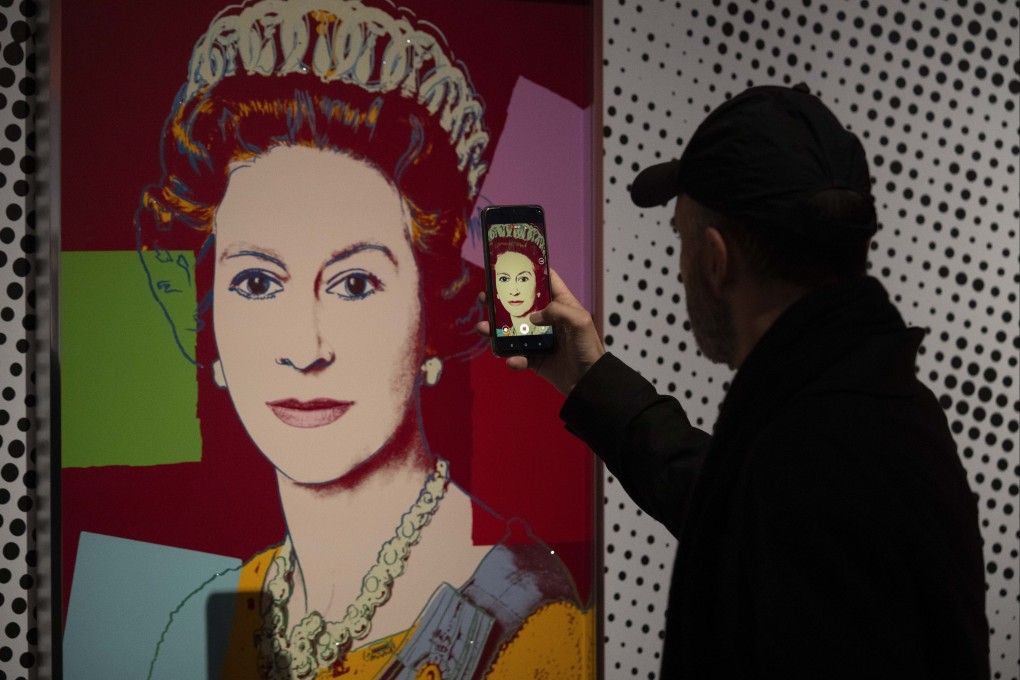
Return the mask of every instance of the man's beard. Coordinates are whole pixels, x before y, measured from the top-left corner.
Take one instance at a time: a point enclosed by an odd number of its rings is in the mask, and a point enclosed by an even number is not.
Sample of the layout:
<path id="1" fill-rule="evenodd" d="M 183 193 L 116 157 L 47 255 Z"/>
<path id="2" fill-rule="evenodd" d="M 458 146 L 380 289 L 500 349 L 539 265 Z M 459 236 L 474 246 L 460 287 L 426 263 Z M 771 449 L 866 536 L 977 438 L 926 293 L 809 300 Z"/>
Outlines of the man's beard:
<path id="1" fill-rule="evenodd" d="M 694 266 L 684 278 L 688 314 L 697 345 L 704 356 L 714 362 L 726 364 L 733 368 L 735 353 L 735 335 L 732 317 L 722 298 L 716 294 L 701 268 Z"/>

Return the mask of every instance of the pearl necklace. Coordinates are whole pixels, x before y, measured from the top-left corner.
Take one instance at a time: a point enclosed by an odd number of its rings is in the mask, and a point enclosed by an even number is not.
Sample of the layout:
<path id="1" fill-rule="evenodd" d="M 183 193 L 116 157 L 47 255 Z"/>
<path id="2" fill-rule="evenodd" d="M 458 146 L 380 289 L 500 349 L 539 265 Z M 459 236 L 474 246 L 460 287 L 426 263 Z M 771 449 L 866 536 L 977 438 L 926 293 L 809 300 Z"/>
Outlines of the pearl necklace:
<path id="1" fill-rule="evenodd" d="M 313 678 L 320 669 L 340 670 L 345 656 L 356 641 L 366 638 L 371 629 L 371 620 L 377 608 L 387 602 L 391 595 L 393 582 L 404 572 L 411 548 L 419 542 L 422 529 L 429 523 L 446 491 L 448 481 L 448 462 L 437 459 L 435 472 L 429 475 L 416 501 L 402 517 L 394 536 L 381 546 L 376 562 L 363 577 L 360 593 L 338 622 L 326 621 L 318 611 L 309 612 L 287 636 L 289 618 L 287 605 L 293 589 L 294 577 L 293 547 L 289 535 L 267 572 L 262 601 L 263 628 L 255 634 L 261 677 L 271 680 L 291 680 Z"/>

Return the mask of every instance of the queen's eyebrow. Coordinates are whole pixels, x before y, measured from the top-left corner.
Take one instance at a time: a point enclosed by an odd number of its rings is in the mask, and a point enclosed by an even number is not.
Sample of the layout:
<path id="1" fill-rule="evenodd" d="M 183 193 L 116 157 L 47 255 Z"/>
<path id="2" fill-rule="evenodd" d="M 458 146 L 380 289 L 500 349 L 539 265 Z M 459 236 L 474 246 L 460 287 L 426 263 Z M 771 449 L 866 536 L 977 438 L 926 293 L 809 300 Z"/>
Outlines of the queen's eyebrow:
<path id="1" fill-rule="evenodd" d="M 229 248 L 224 251 L 219 258 L 221 262 L 230 259 L 241 257 L 252 257 L 275 264 L 285 271 L 288 271 L 281 257 L 273 251 L 254 249 L 249 247 L 245 247 L 236 251 Z"/>
<path id="2" fill-rule="evenodd" d="M 339 261 L 349 258 L 357 253 L 369 250 L 379 251 L 383 254 L 392 262 L 394 266 L 399 267 L 399 263 L 390 249 L 384 245 L 361 242 L 350 246 L 339 251 L 334 252 L 330 259 L 325 263 L 324 268 L 329 266 Z"/>

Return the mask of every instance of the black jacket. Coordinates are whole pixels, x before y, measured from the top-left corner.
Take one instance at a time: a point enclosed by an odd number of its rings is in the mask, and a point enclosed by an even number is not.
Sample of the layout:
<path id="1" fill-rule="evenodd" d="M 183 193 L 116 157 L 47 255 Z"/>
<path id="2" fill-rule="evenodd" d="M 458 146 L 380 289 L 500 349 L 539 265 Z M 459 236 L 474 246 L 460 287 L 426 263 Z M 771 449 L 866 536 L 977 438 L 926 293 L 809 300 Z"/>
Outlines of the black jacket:
<path id="1" fill-rule="evenodd" d="M 666 626 L 661 678 L 987 678 L 989 674 L 983 562 L 975 496 L 970 491 L 944 416 L 933 394 L 915 378 L 914 361 L 924 331 L 907 328 L 877 280 L 865 278 L 811 293 L 790 307 L 759 341 L 736 374 L 720 410 L 712 437 L 692 427 L 676 399 L 656 394 L 651 384 L 608 354 L 580 380 L 560 413 L 569 428 L 591 446 L 643 510 L 665 524 L 678 540 Z"/>

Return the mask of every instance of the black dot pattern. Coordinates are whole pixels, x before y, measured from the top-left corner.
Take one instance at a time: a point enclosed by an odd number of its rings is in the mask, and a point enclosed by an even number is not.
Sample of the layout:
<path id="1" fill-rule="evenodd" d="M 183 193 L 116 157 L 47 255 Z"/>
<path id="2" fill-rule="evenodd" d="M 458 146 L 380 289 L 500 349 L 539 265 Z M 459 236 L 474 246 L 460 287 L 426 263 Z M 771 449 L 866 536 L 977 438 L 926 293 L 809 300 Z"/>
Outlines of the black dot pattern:
<path id="1" fill-rule="evenodd" d="M 37 240 L 33 207 L 33 178 L 25 168 L 34 166 L 34 146 L 32 98 L 35 88 L 33 3 L 15 3 L 0 1 L 0 142 L 0 377 L 0 555 L 0 623 L 0 678 L 21 679 L 37 676 L 37 627 L 35 602 L 36 546 L 34 517 L 35 495 L 35 453 L 32 434 L 36 393 L 34 369 L 35 291 L 33 266 Z"/>
<path id="2" fill-rule="evenodd" d="M 973 490 L 979 498 L 986 559 L 993 677 L 1018 679 L 1018 436 L 1018 324 L 1020 193 L 1018 189 L 1020 73 L 1017 2 L 826 0 L 701 0 L 695 1 L 617 0 L 604 4 L 604 325 L 608 347 L 683 402 L 694 422 L 709 429 L 732 373 L 701 358 L 689 328 L 678 271 L 678 243 L 669 228 L 669 209 L 640 210 L 630 203 L 627 187 L 640 167 L 677 156 L 707 111 L 750 85 L 806 82 L 863 141 L 870 159 L 881 224 L 870 258 L 870 272 L 881 279 L 910 324 L 930 329 L 918 361 L 919 374 L 942 400 Z M 607 677 L 655 678 L 658 671 L 666 594 L 675 545 L 667 531 L 642 514 L 613 479 L 605 483 L 605 656 Z"/>

